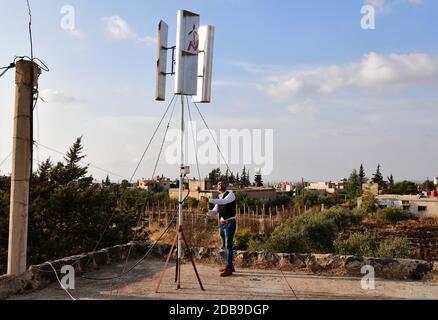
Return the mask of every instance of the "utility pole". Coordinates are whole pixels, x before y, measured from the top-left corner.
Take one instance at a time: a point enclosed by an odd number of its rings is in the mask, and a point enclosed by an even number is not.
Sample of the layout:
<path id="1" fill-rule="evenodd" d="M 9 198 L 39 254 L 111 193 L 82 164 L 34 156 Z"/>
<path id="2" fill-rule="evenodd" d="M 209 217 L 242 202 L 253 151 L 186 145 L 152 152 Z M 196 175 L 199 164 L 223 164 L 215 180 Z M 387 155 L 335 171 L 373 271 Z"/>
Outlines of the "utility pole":
<path id="1" fill-rule="evenodd" d="M 34 89 L 37 85 L 39 75 L 41 74 L 41 70 L 33 61 L 21 60 L 16 63 L 16 84 L 13 139 L 13 151 L 11 185 L 10 212 L 9 229 L 8 260 L 8 275 L 20 275 L 26 271 L 27 263 L 27 238 L 29 198 L 33 141 L 32 140 L 32 127 L 31 123 L 33 108 Z"/>

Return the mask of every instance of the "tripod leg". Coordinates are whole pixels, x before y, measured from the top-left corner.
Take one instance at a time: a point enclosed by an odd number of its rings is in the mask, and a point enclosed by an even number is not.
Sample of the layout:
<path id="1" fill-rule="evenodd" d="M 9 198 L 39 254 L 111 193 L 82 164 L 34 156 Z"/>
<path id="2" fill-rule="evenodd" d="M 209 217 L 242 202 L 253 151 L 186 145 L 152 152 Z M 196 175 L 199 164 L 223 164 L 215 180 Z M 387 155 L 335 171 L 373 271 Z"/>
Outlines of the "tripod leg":
<path id="1" fill-rule="evenodd" d="M 183 230 L 181 229 L 182 238 L 183 238 L 185 245 L 187 249 L 187 253 L 190 259 L 196 275 L 198 281 L 202 291 L 206 291 L 205 290 L 202 283 L 196 267 L 191 251 L 187 241 L 186 240 Z"/>
<path id="2" fill-rule="evenodd" d="M 179 254 L 178 247 L 178 243 L 176 246 L 176 261 L 175 276 L 175 284 L 176 284 L 178 280 L 179 260 L 178 258 Z"/>
<path id="3" fill-rule="evenodd" d="M 178 236 L 177 234 L 173 243 L 168 256 L 164 267 L 160 277 L 159 281 L 157 285 L 156 290 L 155 292 L 158 293 L 161 283 L 164 277 L 165 272 L 174 250 L 177 243 Z"/>

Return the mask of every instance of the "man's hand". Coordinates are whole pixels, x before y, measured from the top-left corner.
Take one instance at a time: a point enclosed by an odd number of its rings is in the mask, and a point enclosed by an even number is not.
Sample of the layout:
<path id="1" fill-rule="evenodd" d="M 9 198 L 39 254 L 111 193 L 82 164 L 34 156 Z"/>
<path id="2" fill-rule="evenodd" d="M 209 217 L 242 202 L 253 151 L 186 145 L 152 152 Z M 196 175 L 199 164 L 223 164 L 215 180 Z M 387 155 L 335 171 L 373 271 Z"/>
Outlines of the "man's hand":
<path id="1" fill-rule="evenodd" d="M 205 196 L 201 196 L 200 199 L 201 202 L 204 202 L 208 203 L 209 202 L 209 198 Z"/>

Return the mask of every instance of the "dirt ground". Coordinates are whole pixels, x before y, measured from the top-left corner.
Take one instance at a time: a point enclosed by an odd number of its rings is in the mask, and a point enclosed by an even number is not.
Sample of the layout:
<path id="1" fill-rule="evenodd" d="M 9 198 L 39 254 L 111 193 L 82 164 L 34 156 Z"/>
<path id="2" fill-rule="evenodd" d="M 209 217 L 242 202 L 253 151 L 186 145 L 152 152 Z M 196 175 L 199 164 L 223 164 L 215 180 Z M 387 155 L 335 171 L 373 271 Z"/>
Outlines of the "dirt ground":
<path id="1" fill-rule="evenodd" d="M 375 290 L 362 290 L 360 278 L 316 275 L 276 271 L 240 269 L 232 277 L 220 278 L 218 270 L 219 266 L 198 264 L 198 269 L 205 288 L 204 292 L 200 290 L 191 264 L 184 264 L 182 268 L 181 281 L 182 289 L 176 290 L 174 282 L 175 266 L 171 265 L 166 272 L 159 293 L 154 293 L 164 262 L 160 259 L 151 259 L 144 261 L 130 273 L 120 279 L 111 281 L 91 281 L 80 278 L 76 279 L 76 289 L 69 291 L 74 298 L 82 300 L 100 300 L 115 299 L 144 300 L 167 299 L 190 300 L 224 300 L 228 299 L 243 300 L 290 300 L 349 299 L 438 299 L 438 284 L 426 282 L 419 282 L 376 280 Z M 10 298 L 16 300 L 66 300 L 70 298 L 57 282 L 40 291 Z M 105 267 L 98 271 L 86 275 L 101 278 L 119 274 L 123 268 L 122 264 Z"/>

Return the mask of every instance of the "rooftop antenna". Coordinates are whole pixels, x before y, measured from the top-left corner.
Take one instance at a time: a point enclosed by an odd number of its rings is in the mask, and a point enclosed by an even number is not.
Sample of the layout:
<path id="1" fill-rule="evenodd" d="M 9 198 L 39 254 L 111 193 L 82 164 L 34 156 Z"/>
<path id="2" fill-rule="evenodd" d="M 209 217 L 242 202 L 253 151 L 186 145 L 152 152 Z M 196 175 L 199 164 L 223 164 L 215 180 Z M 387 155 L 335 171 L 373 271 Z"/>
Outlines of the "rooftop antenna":
<path id="1" fill-rule="evenodd" d="M 169 262 L 175 249 L 177 253 L 175 280 L 177 289 L 181 289 L 181 263 L 183 256 L 183 243 L 186 248 L 200 286 L 204 292 L 204 289 L 183 230 L 184 179 L 190 172 L 190 167 L 184 165 L 184 134 L 185 130 L 184 107 L 185 96 L 192 96 L 194 101 L 201 103 L 209 103 L 211 99 L 211 85 L 213 52 L 214 26 L 200 26 L 200 15 L 186 10 L 179 10 L 177 14 L 176 46 L 168 47 L 168 24 L 161 20 L 158 26 L 158 39 L 156 89 L 156 101 L 166 101 L 166 80 L 168 75 L 175 75 L 174 95 L 179 95 L 181 100 L 180 142 L 179 187 L 179 202 L 177 228 L 176 236 L 171 248 L 155 291 L 158 292 Z M 171 70 L 167 72 L 167 60 L 169 49 L 172 53 Z"/>

